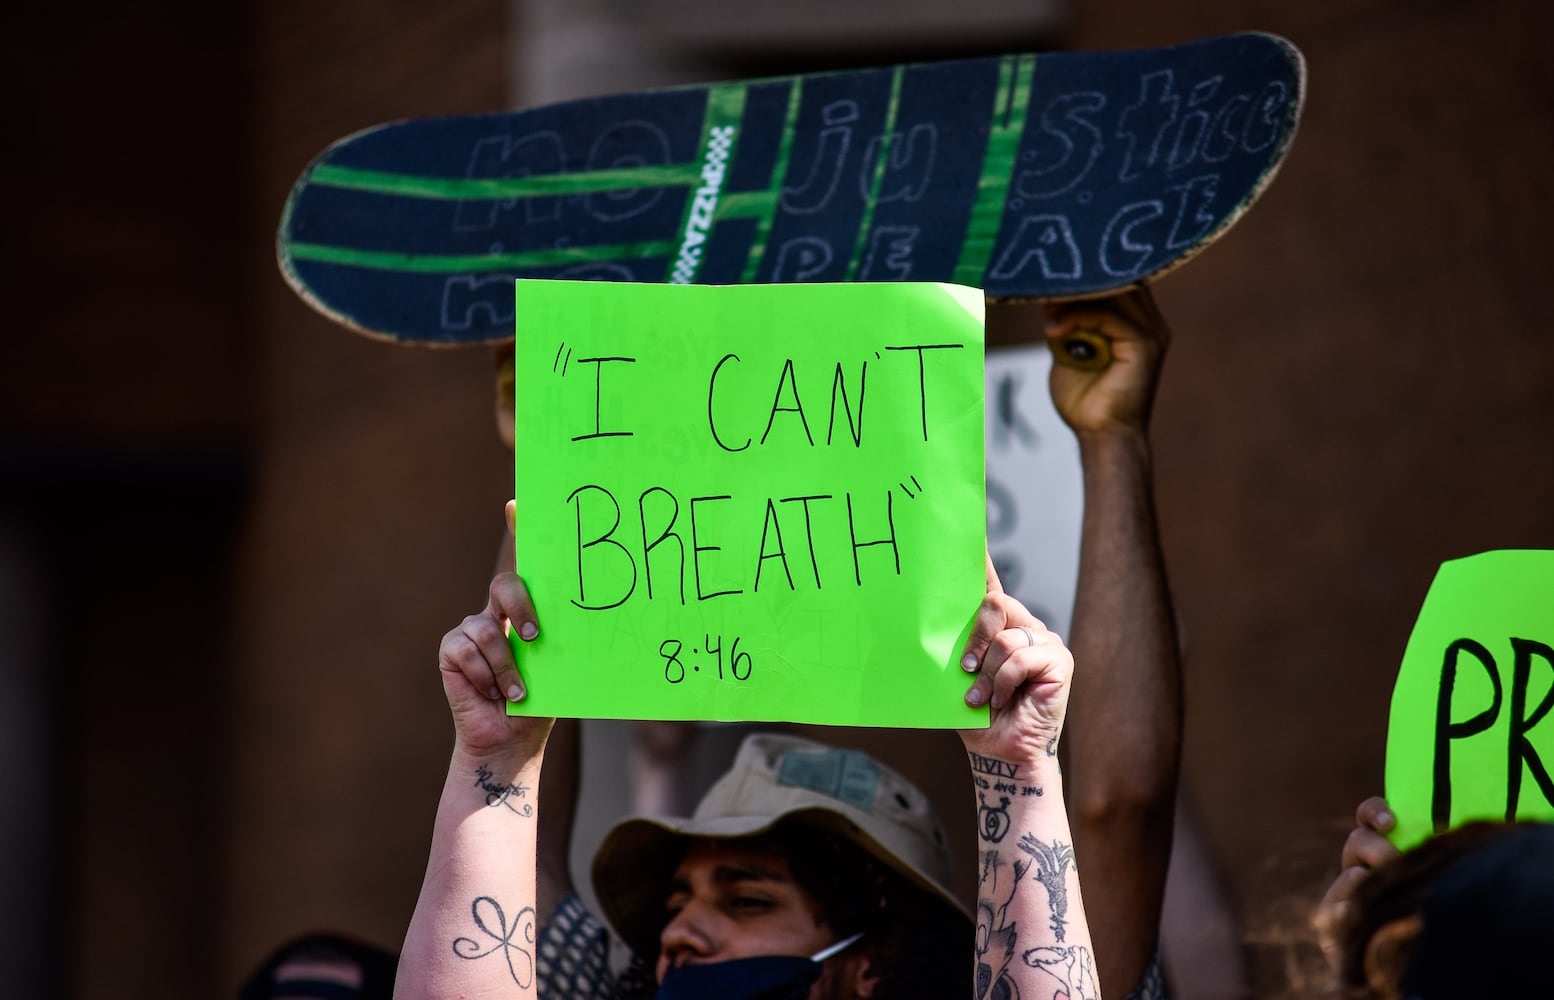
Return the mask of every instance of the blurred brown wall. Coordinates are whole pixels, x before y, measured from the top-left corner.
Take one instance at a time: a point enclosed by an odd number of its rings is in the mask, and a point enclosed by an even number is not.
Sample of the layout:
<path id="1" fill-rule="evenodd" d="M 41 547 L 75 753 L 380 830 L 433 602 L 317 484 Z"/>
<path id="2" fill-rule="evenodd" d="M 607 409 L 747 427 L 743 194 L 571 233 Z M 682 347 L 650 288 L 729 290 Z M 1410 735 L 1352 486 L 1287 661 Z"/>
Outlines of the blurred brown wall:
<path id="1" fill-rule="evenodd" d="M 484 353 L 399 351 L 351 334 L 313 313 L 280 279 L 272 258 L 274 228 L 287 192 L 305 164 L 333 140 L 367 126 L 402 117 L 499 109 L 506 104 L 508 13 L 502 0 L 285 2 L 263 4 L 255 41 L 260 92 L 256 107 L 255 220 L 243 265 L 262 277 L 253 301 L 262 334 L 255 370 L 259 393 L 255 490 L 239 568 L 234 656 L 239 695 L 228 716 L 231 775 L 243 794 L 228 801 L 231 831 L 223 877 L 233 895 L 222 955 L 226 983 L 285 938 L 320 927 L 346 931 L 396 949 L 415 899 L 451 736 L 434 664 L 439 637 L 482 600 L 500 532 L 511 464 L 494 433 L 491 362 Z"/>
<path id="2" fill-rule="evenodd" d="M 51 567 L 37 583 L 51 598 L 52 800 L 34 806 L 59 820 L 51 955 L 72 996 L 114 998 L 227 995 L 240 973 L 285 936 L 327 925 L 392 946 L 401 936 L 416 893 L 450 734 L 432 663 L 439 635 L 482 600 L 509 472 L 491 429 L 489 365 L 479 352 L 419 353 L 375 345 L 320 320 L 283 285 L 271 261 L 272 230 L 287 189 L 307 160 L 334 138 L 388 118 L 500 108 L 507 102 L 509 7 L 500 0 L 278 0 L 137 19 L 89 6 L 74 23 L 36 12 L 6 36 L 17 95 L 41 94 L 7 163 L 26 261 L 15 298 L 21 318 L 5 336 L 0 417 L 8 515 L 34 527 Z M 1503 546 L 1554 547 L 1549 456 L 1554 453 L 1554 310 L 1542 287 L 1554 210 L 1549 8 L 1537 0 L 1267 2 L 1086 0 L 1063 41 L 1073 48 L 1151 47 L 1245 27 L 1279 31 L 1309 58 L 1308 109 L 1290 161 L 1258 206 L 1217 246 L 1157 289 L 1177 333 L 1155 420 L 1161 515 L 1189 652 L 1186 784 L 1243 909 L 1324 874 L 1355 802 L 1380 788 L 1385 708 L 1397 659 L 1435 565 L 1452 556 Z M 104 494 L 124 501 L 104 532 L 93 517 Z M 95 133 L 50 108 L 88 109 Z"/>
<path id="3" fill-rule="evenodd" d="M 1152 46 L 1251 26 L 1284 34 L 1304 49 L 1310 74 L 1306 110 L 1291 157 L 1265 197 L 1225 240 L 1158 288 L 1177 335 L 1157 409 L 1159 502 L 1188 651 L 1185 781 L 1248 917 L 1256 918 L 1293 885 L 1308 887 L 1335 874 L 1337 852 L 1360 798 L 1381 792 L 1386 713 L 1398 661 L 1433 572 L 1442 560 L 1499 547 L 1554 547 L 1554 305 L 1547 293 L 1554 205 L 1553 75 L 1544 44 L 1554 30 L 1554 9 L 1532 0 L 1469 2 L 1089 2 L 1079 5 L 1074 47 Z"/>
<path id="4" fill-rule="evenodd" d="M 0 648 L 0 701 L 4 701 L 1 826 L 16 835 L 0 838 L 0 993 L 15 997 L 208 995 L 216 980 L 227 893 L 218 872 L 224 856 L 227 764 L 224 713 L 231 669 L 226 613 L 234 545 L 245 499 L 251 397 L 246 365 L 254 331 L 245 303 L 255 273 L 242 267 L 252 96 L 244 4 L 207 5 L 177 0 L 151 7 L 8 5 L 0 18 L 0 58 L 5 128 L 0 143 L 6 319 L 0 338 L 0 531 L 8 590 Z"/>

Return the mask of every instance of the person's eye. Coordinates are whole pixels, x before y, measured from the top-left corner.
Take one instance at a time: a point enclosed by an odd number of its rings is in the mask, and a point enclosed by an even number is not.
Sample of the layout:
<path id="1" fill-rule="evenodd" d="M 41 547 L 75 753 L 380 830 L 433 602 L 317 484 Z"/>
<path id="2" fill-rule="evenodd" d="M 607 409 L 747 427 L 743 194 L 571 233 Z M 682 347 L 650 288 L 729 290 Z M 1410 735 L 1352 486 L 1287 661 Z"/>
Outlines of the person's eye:
<path id="1" fill-rule="evenodd" d="M 760 912 L 769 909 L 774 905 L 772 900 L 762 897 L 740 895 L 730 899 L 730 905 L 732 909 L 742 912 Z"/>

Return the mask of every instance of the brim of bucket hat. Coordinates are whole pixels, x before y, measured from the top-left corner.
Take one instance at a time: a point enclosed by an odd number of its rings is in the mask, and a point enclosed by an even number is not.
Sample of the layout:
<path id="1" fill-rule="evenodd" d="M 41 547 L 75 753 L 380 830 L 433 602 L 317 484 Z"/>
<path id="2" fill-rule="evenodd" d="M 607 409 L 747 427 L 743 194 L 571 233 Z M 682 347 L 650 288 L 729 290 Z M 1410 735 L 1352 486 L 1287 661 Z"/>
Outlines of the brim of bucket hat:
<path id="1" fill-rule="evenodd" d="M 819 807 L 805 807 L 772 815 L 696 818 L 636 817 L 621 821 L 607 833 L 596 853 L 592 867 L 592 885 L 602 913 L 617 935 L 641 957 L 657 955 L 670 881 L 687 847 L 695 840 L 752 838 L 784 825 L 801 825 L 853 843 L 922 891 L 929 902 L 940 904 L 946 922 L 963 922 L 969 931 L 973 918 L 963 902 L 946 887 L 913 867 L 840 812 Z"/>

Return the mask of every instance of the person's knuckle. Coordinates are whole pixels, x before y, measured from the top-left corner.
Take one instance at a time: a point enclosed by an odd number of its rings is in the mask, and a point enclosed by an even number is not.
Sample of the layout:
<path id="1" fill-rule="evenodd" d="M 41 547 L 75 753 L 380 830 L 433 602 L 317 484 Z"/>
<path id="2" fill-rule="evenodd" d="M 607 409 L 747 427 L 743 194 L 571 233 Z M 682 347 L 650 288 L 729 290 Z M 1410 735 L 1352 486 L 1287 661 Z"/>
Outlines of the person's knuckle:
<path id="1" fill-rule="evenodd" d="M 479 669 L 484 669 L 486 664 L 486 658 L 480 647 L 467 635 L 461 635 L 457 641 L 452 645 L 451 652 L 454 663 L 467 673 Z"/>
<path id="2" fill-rule="evenodd" d="M 504 634 L 498 622 L 490 616 L 483 615 L 472 618 L 467 624 L 465 630 L 469 639 L 475 644 L 483 648 L 494 645 L 504 638 Z"/>
<path id="3" fill-rule="evenodd" d="M 463 626 L 448 632 L 444 637 L 439 647 L 440 656 L 444 659 L 451 661 L 455 661 L 470 651 L 473 645 Z"/>
<path id="4" fill-rule="evenodd" d="M 1342 854 L 1342 858 L 1346 868 L 1362 861 L 1366 858 L 1371 832 L 1361 826 L 1351 830 L 1345 841 Z"/>

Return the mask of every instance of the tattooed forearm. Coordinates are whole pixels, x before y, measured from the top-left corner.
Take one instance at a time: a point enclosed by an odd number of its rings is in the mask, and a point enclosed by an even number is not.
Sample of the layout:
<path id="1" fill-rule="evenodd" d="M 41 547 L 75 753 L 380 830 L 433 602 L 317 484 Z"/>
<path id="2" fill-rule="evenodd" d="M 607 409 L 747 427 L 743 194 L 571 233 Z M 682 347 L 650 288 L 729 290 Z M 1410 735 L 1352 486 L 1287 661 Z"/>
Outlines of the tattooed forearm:
<path id="1" fill-rule="evenodd" d="M 1098 1000 L 1100 995 L 1091 953 L 1084 946 L 1064 947 L 1038 947 L 1027 950 L 1021 957 L 1027 966 L 1043 974 L 1036 1000 L 1055 1000 L 1061 996 L 1072 1000 Z M 1049 977 L 1051 989 L 1046 988 Z"/>
<path id="2" fill-rule="evenodd" d="M 1007 868 L 999 851 L 993 848 L 983 852 L 979 886 L 975 943 L 975 1000 L 1017 1000 L 1018 990 L 1008 971 L 1008 967 L 1017 949 L 1017 927 L 1008 917 L 1008 908 L 1024 869 L 1018 859 L 1014 863 L 1012 877 L 1007 880 L 1007 886 L 1001 885 Z"/>
<path id="3" fill-rule="evenodd" d="M 1063 942 L 1067 907 L 1067 870 L 1074 864 L 1074 853 L 1072 847 L 1059 841 L 1054 841 L 1050 844 L 1043 843 L 1027 833 L 1018 842 L 1019 849 L 1032 857 L 1035 862 L 1035 877 L 1047 891 L 1051 916 L 1051 927 L 1058 941 Z"/>
<path id="4" fill-rule="evenodd" d="M 1020 765 L 999 759 L 968 752 L 979 800 L 978 825 L 983 839 L 993 843 L 1000 842 L 1007 833 L 1009 826 L 1008 807 L 1012 799 L 1044 795 L 1043 787 L 1020 779 Z M 989 803 L 989 791 L 997 801 L 997 805 Z"/>
<path id="5" fill-rule="evenodd" d="M 534 812 L 533 804 L 527 801 L 517 801 L 527 799 L 530 788 L 522 784 L 503 784 L 493 781 L 493 773 L 482 764 L 476 771 L 475 786 L 485 792 L 485 802 L 488 807 L 503 806 L 515 814 L 526 817 L 532 816 Z"/>
<path id="6" fill-rule="evenodd" d="M 1044 843 L 1028 832 L 1017 839 L 1018 851 L 1005 855 L 1000 847 L 985 847 L 980 855 L 976 942 L 975 1000 L 1098 1000 L 1099 994 L 1092 956 L 1085 944 L 1063 945 L 1067 923 L 1067 874 L 1075 867 L 1072 846 L 1057 840 Z M 1050 931 L 1059 944 L 1020 948 L 1020 923 L 1014 918 L 1026 904 L 1015 901 L 1034 882 L 1039 882 L 1047 895 Z M 1018 953 L 1025 969 L 1011 959 Z M 1026 944 L 1032 944 L 1030 933 L 1025 934 Z"/>
<path id="7" fill-rule="evenodd" d="M 455 955 L 465 960 L 478 960 L 500 952 L 506 963 L 513 982 L 521 988 L 528 988 L 534 981 L 535 910 L 531 907 L 523 906 L 510 926 L 501 905 L 491 896 L 479 896 L 471 904 L 471 915 L 477 931 L 485 940 L 460 936 L 451 943 Z M 513 939 L 521 934 L 521 940 Z"/>

